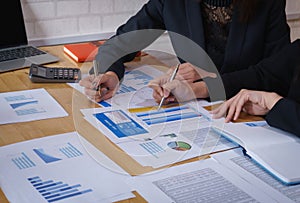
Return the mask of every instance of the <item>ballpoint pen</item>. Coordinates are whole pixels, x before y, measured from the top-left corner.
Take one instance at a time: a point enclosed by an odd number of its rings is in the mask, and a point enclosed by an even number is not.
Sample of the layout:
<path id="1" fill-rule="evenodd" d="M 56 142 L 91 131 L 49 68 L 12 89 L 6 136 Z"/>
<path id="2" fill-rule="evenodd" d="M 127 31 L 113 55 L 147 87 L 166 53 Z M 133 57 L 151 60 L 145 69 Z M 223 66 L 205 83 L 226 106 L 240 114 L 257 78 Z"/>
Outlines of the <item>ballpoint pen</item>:
<path id="1" fill-rule="evenodd" d="M 98 70 L 98 62 L 95 60 L 93 60 L 93 67 L 95 79 L 97 77 L 99 73 Z M 98 86 L 94 89 L 97 91 L 99 91 L 100 87 L 101 86 Z"/>
<path id="2" fill-rule="evenodd" d="M 177 73 L 179 69 L 180 63 L 178 64 L 177 65 L 171 76 L 169 80 L 169 82 L 173 81 L 176 76 Z M 164 103 L 165 97 L 163 96 L 158 107 L 158 112 L 161 108 L 163 103 Z"/>

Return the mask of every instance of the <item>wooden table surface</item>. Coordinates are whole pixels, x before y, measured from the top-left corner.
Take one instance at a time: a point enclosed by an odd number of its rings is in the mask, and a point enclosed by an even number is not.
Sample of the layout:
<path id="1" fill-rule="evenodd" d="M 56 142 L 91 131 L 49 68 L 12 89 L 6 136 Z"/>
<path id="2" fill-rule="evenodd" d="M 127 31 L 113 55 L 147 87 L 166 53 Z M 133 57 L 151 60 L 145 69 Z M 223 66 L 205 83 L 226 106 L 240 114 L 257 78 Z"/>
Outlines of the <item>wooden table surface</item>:
<path id="1" fill-rule="evenodd" d="M 29 72 L 29 68 L 19 69 L 19 70 L 2 73 L 0 75 L 0 93 L 40 88 L 45 88 L 51 96 L 53 96 L 57 101 L 69 114 L 67 117 L 49 119 L 34 121 L 0 125 L 0 146 L 2 146 L 36 138 L 69 132 L 77 131 L 91 143 L 119 165 L 125 170 L 132 175 L 136 175 L 155 170 L 150 167 L 143 167 L 133 159 L 121 150 L 84 119 L 80 111 L 83 108 L 88 108 L 99 107 L 98 105 L 87 99 L 85 95 L 72 88 L 68 85 L 63 83 L 32 83 L 28 76 Z M 91 62 L 79 63 L 75 62 L 63 53 L 63 45 L 58 46 L 42 47 L 42 49 L 60 58 L 60 62 L 48 64 L 45 66 L 54 67 L 76 67 L 80 68 L 83 74 L 87 73 L 92 65 Z M 154 58 L 148 55 L 147 55 L 127 64 L 133 67 L 143 64 L 153 65 L 162 70 L 166 70 L 161 63 Z M 120 202 L 128 202 L 132 203 L 139 202 L 147 202 L 135 191 L 136 198 L 125 200 Z M 2 191 L 0 189 L 0 203 L 6 203 L 8 201 Z M 202 157 L 192 159 L 197 160 L 208 157 L 206 156 Z"/>
<path id="2" fill-rule="evenodd" d="M 68 85 L 63 83 L 32 83 L 28 76 L 29 68 L 25 68 L 18 70 L 4 73 L 0 73 L 0 93 L 4 92 L 24 90 L 40 88 L 45 88 L 69 114 L 67 117 L 42 120 L 10 124 L 0 125 L 0 146 L 2 146 L 41 137 L 69 132 L 77 131 L 92 144 L 120 166 L 131 175 L 136 175 L 155 170 L 150 167 L 143 167 L 120 149 L 84 119 L 79 109 L 86 108 L 100 107 L 98 105 L 87 99 L 85 95 L 72 88 Z M 60 61 L 56 63 L 48 64 L 49 67 L 76 67 L 80 68 L 83 74 L 87 73 L 92 65 L 91 62 L 81 63 L 76 63 L 66 55 L 63 52 L 63 45 L 58 46 L 42 47 L 42 49 L 60 58 Z M 166 70 L 166 66 L 150 55 L 146 55 L 133 62 L 126 64 L 132 67 L 138 66 L 142 64 L 147 64 L 155 66 L 159 69 Z M 147 202 L 135 191 L 136 198 L 125 200 L 120 202 L 134 203 L 137 202 Z M 201 156 L 177 164 L 208 158 L 210 156 Z M 8 201 L 0 189 L 0 202 L 6 203 Z"/>

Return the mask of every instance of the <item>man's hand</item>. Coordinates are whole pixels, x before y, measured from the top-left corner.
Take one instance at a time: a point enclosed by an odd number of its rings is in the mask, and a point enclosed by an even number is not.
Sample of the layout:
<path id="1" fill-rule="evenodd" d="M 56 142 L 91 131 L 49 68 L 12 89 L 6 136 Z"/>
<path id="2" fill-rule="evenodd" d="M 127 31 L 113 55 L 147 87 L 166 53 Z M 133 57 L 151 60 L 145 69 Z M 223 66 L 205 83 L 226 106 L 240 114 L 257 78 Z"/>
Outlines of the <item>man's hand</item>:
<path id="1" fill-rule="evenodd" d="M 119 81 L 118 77 L 114 72 L 110 71 L 103 74 L 101 74 L 96 77 L 93 75 L 89 75 L 88 77 L 84 78 L 79 81 L 79 84 L 84 87 L 84 92 L 89 98 L 94 100 L 97 102 L 111 98 L 116 92 L 119 86 Z"/>

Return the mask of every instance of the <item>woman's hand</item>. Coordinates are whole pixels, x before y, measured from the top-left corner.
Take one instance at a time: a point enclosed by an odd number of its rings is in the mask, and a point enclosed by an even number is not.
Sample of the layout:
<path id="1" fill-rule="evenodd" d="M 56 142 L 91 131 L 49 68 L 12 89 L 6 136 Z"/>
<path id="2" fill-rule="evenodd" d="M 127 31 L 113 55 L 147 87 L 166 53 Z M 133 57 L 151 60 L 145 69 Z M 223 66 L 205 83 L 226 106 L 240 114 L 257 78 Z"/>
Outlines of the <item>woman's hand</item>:
<path id="1" fill-rule="evenodd" d="M 180 66 L 176 76 L 176 79 L 180 80 L 184 80 L 190 83 L 195 82 L 195 81 L 208 77 L 215 78 L 218 76 L 214 73 L 208 72 L 200 68 L 198 68 L 189 63 L 184 63 L 180 65 Z M 167 73 L 169 75 L 171 75 L 175 68 L 176 67 L 170 68 Z"/>
<path id="2" fill-rule="evenodd" d="M 148 86 L 153 89 L 153 97 L 155 101 L 159 103 L 162 97 L 165 97 L 165 103 L 173 102 L 177 100 L 177 101 L 181 102 L 186 101 L 197 98 L 208 98 L 208 93 L 207 88 L 204 82 L 199 82 L 195 83 L 193 82 L 201 78 L 210 77 L 215 78 L 217 74 L 208 72 L 199 68 L 197 68 L 189 63 L 184 63 L 180 65 L 179 69 L 175 78 L 172 82 L 169 81 L 171 76 L 174 71 L 175 67 L 171 68 L 167 73 L 159 77 L 154 79 L 149 82 Z"/>
<path id="3" fill-rule="evenodd" d="M 219 118 L 226 115 L 225 122 L 228 122 L 232 120 L 237 120 L 242 110 L 243 111 L 252 115 L 266 115 L 273 107 L 282 97 L 275 93 L 260 91 L 255 91 L 247 90 L 243 89 L 236 95 L 227 101 L 217 108 L 211 111 L 212 115 L 213 113 L 213 118 Z"/>

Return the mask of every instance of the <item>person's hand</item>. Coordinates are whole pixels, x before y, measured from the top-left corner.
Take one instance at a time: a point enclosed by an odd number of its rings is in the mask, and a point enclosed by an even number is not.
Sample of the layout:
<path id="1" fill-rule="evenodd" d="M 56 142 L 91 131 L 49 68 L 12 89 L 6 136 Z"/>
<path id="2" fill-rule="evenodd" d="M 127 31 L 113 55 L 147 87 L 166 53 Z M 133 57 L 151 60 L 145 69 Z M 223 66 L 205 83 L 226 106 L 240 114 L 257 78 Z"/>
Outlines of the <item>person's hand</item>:
<path id="1" fill-rule="evenodd" d="M 207 85 L 203 82 L 192 83 L 196 80 L 202 78 L 209 77 L 216 78 L 216 73 L 211 73 L 199 68 L 197 68 L 189 63 L 181 64 L 177 73 L 176 78 L 175 76 L 176 81 L 168 85 L 171 76 L 174 71 L 175 67 L 169 69 L 167 73 L 159 77 L 154 79 L 149 82 L 148 86 L 153 89 L 153 97 L 155 101 L 159 103 L 162 97 L 166 97 L 165 103 L 174 102 L 175 100 L 182 101 L 187 101 L 196 98 L 207 98 L 208 96 Z M 181 83 L 184 86 L 180 87 Z M 165 87 L 167 89 L 164 91 Z"/>
<path id="2" fill-rule="evenodd" d="M 225 122 L 228 122 L 232 120 L 237 120 L 242 110 L 243 111 L 252 115 L 266 115 L 273 107 L 282 97 L 275 93 L 269 92 L 259 91 L 255 91 L 247 90 L 243 89 L 236 95 L 227 101 L 217 108 L 211 111 L 212 115 L 213 113 L 213 118 L 219 118 L 226 115 Z"/>
<path id="3" fill-rule="evenodd" d="M 147 85 L 153 89 L 153 97 L 157 103 L 160 103 L 162 97 L 166 97 L 164 105 L 165 104 L 176 101 L 181 102 L 187 101 L 198 98 L 204 98 L 208 97 L 208 91 L 205 82 L 189 83 L 186 81 L 178 80 L 176 79 L 170 82 L 165 81 L 169 81 L 169 77 L 161 76 L 161 77 L 151 81 L 151 82 Z"/>
<path id="4" fill-rule="evenodd" d="M 153 97 L 157 103 L 159 103 L 161 99 L 164 95 L 163 89 L 162 86 L 167 83 L 170 79 L 171 75 L 167 74 L 165 74 L 152 80 L 148 83 L 148 87 L 152 88 L 153 90 Z M 175 99 L 174 97 L 170 96 L 165 99 L 165 103 L 173 102 Z"/>
<path id="5" fill-rule="evenodd" d="M 116 92 L 119 86 L 119 81 L 118 77 L 114 72 L 110 71 L 109 71 L 104 74 L 101 74 L 96 77 L 93 75 L 89 75 L 88 77 L 84 78 L 79 81 L 79 84 L 84 87 L 84 92 L 89 98 L 94 100 L 97 102 L 111 98 Z M 96 87 L 100 87 L 99 91 Z"/>
<path id="6" fill-rule="evenodd" d="M 210 72 L 208 72 L 200 68 L 198 68 L 189 63 L 184 63 L 180 65 L 180 66 L 176 76 L 176 79 L 180 80 L 184 80 L 190 83 L 191 83 L 200 79 L 201 79 L 208 77 L 215 78 L 218 76 L 214 73 Z M 173 67 L 168 70 L 167 74 L 170 75 L 172 74 L 175 68 L 176 67 Z"/>

